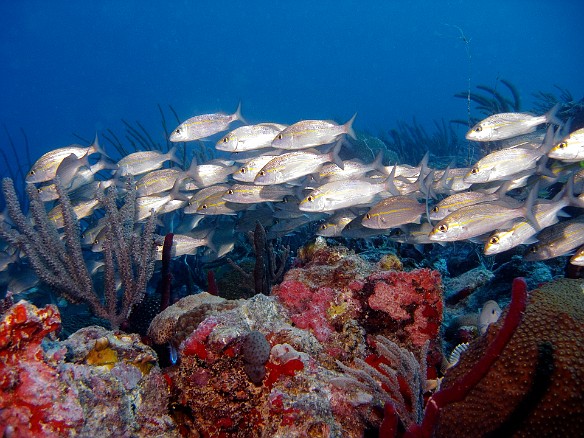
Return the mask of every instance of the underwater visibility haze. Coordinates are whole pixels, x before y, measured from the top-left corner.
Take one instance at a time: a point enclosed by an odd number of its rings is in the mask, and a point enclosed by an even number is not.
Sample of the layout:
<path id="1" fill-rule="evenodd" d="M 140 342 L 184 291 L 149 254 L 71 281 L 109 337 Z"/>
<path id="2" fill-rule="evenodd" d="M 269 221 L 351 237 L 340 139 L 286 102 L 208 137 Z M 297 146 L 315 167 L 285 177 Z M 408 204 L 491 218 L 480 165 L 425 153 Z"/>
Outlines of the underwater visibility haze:
<path id="1" fill-rule="evenodd" d="M 0 177 L 0 435 L 5 437 L 58 436 L 273 437 L 579 436 L 584 425 L 584 91 L 581 25 L 584 5 L 576 1 L 413 1 L 227 2 L 173 1 L 159 4 L 132 2 L 1 2 L 0 7 L 0 123 Z"/>

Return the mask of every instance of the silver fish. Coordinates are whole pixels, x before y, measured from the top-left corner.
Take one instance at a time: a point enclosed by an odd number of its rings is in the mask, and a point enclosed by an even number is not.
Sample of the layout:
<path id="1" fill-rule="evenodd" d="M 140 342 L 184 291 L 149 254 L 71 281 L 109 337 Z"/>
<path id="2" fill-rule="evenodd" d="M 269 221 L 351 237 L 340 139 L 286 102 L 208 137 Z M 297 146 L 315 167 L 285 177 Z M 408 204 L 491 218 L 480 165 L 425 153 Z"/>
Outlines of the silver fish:
<path id="1" fill-rule="evenodd" d="M 35 163 L 27 174 L 26 179 L 26 183 L 38 183 L 52 180 L 56 175 L 57 170 L 64 159 L 68 157 L 72 154 L 79 158 L 97 153 L 102 155 L 107 156 L 100 146 L 96 135 L 96 137 L 93 144 L 88 147 L 84 147 L 74 144 L 70 146 L 53 150 L 42 155 Z"/>
<path id="2" fill-rule="evenodd" d="M 224 192 L 217 192 L 200 201 L 199 205 L 196 212 L 199 214 L 212 215 L 235 215 L 238 211 L 243 210 L 250 206 L 246 204 L 228 202 L 223 199 Z"/>
<path id="3" fill-rule="evenodd" d="M 135 205 L 135 221 L 140 222 L 148 218 L 153 213 L 164 213 L 183 206 L 189 201 L 189 198 L 180 192 L 180 182 L 178 179 L 170 192 L 164 194 L 145 196 L 136 198 Z M 172 207 L 165 210 L 164 208 L 168 202 L 175 201 L 179 201 L 179 206 L 177 207 L 177 203 L 173 203 Z"/>
<path id="4" fill-rule="evenodd" d="M 65 191 L 69 194 L 72 200 L 79 200 L 84 199 L 82 192 L 77 190 L 87 185 L 90 192 L 98 187 L 106 188 L 111 183 L 105 183 L 105 181 L 95 181 L 95 174 L 106 169 L 114 169 L 118 167 L 108 158 L 104 157 L 93 165 L 86 167 L 84 166 L 78 169 L 71 179 L 67 180 L 63 180 L 60 175 L 58 175 Z M 46 202 L 59 199 L 55 183 L 38 186 L 38 192 L 42 201 Z M 57 171 L 59 173 L 62 165 L 61 165 Z M 72 193 L 77 192 L 76 195 Z M 75 155 L 71 154 L 70 157 Z"/>
<path id="5" fill-rule="evenodd" d="M 15 273 L 10 274 L 10 280 L 7 286 L 7 295 L 9 294 L 13 295 L 22 294 L 27 292 L 32 292 L 36 291 L 36 286 L 40 284 L 40 280 L 37 276 L 32 269 L 25 269 Z"/>
<path id="6" fill-rule="evenodd" d="M 232 175 L 235 180 L 242 182 L 246 182 L 253 183 L 255 178 L 261 169 L 269 162 L 273 159 L 279 155 L 263 155 L 249 160 Z"/>
<path id="7" fill-rule="evenodd" d="M 173 243 L 171 249 L 171 257 L 176 257 L 187 254 L 192 254 L 196 253 L 197 249 L 202 246 L 208 246 L 211 238 L 212 234 L 208 235 L 203 238 L 197 238 L 182 234 L 174 234 L 173 239 Z M 156 260 L 162 260 L 162 253 L 163 245 L 156 245 Z"/>
<path id="8" fill-rule="evenodd" d="M 302 211 L 315 212 L 323 212 L 337 210 L 358 205 L 366 205 L 371 203 L 378 199 L 378 194 L 388 190 L 389 184 L 385 182 L 379 183 L 374 183 L 364 180 L 357 179 L 355 180 L 347 180 L 335 181 L 324 184 L 310 192 L 300 203 L 299 208 Z"/>
<path id="9" fill-rule="evenodd" d="M 266 235 L 268 239 L 272 239 L 280 237 L 292 232 L 298 228 L 304 225 L 314 221 L 320 220 L 325 215 L 321 214 L 311 215 L 306 214 L 299 217 L 291 219 L 286 220 L 282 219 L 276 221 L 267 231 Z"/>
<path id="10" fill-rule="evenodd" d="M 546 123 L 561 125 L 562 122 L 555 116 L 560 108 L 560 104 L 556 104 L 547 114 L 540 116 L 535 116 L 525 113 L 501 113 L 490 116 L 478 123 L 466 133 L 466 140 L 486 142 L 487 141 L 494 141 L 508 139 L 520 135 L 534 132 L 539 125 Z"/>
<path id="11" fill-rule="evenodd" d="M 316 233 L 317 235 L 325 237 L 340 237 L 345 226 L 351 222 L 357 215 L 348 210 L 343 210 L 336 213 L 332 216 L 326 219 L 319 227 Z"/>
<path id="12" fill-rule="evenodd" d="M 241 102 L 237 108 L 236 112 L 230 115 L 218 113 L 214 114 L 207 114 L 195 116 L 181 123 L 171 134 L 169 140 L 172 142 L 184 142 L 207 138 L 222 131 L 226 130 L 231 123 L 237 120 L 246 123 L 241 114 Z"/>
<path id="13" fill-rule="evenodd" d="M 411 223 L 419 223 L 422 215 L 426 210 L 425 204 L 419 203 L 416 199 L 406 196 L 392 196 L 381 201 L 373 206 L 365 215 L 362 222 L 364 227 L 376 229 L 387 229 L 397 227 L 404 224 Z"/>
<path id="14" fill-rule="evenodd" d="M 136 183 L 136 195 L 139 197 L 157 194 L 171 190 L 177 180 L 178 179 L 184 177 L 185 173 L 181 170 L 177 168 L 169 168 L 152 171 L 148 173 L 140 178 Z"/>
<path id="15" fill-rule="evenodd" d="M 495 233 L 491 234 L 485 245 L 484 250 L 485 255 L 493 255 L 505 251 L 522 244 L 527 244 L 534 243 L 535 239 L 533 238 L 538 232 L 534 225 L 527 221 L 523 220 L 517 220 L 510 229 L 496 231 Z M 544 229 L 557 223 L 562 209 L 570 205 L 579 206 L 582 202 L 568 194 L 564 196 L 564 192 L 560 192 L 553 200 L 541 200 L 535 203 L 533 207 L 533 214 L 540 229 Z"/>
<path id="16" fill-rule="evenodd" d="M 243 211 L 241 215 L 236 222 L 235 227 L 235 231 L 245 233 L 249 231 L 253 231 L 258 221 L 265 228 L 273 223 L 274 217 L 273 219 L 274 212 L 273 207 L 266 204 L 260 204 L 257 208 Z"/>
<path id="17" fill-rule="evenodd" d="M 464 181 L 464 176 L 471 170 L 467 168 L 449 168 L 444 171 L 437 171 L 434 175 L 434 179 L 431 186 L 431 192 L 434 194 L 449 194 L 466 190 L 473 184 Z"/>
<path id="18" fill-rule="evenodd" d="M 364 163 L 360 160 L 347 160 L 343 162 L 344 168 L 342 169 L 334 163 L 325 164 L 320 170 L 318 179 L 324 182 L 330 182 L 355 178 L 359 178 L 363 176 L 368 172 L 376 170 L 381 172 L 385 172 L 385 168 L 382 164 L 383 154 L 381 150 L 372 163 Z"/>
<path id="19" fill-rule="evenodd" d="M 217 185 L 213 186 L 207 187 L 198 191 L 189 199 L 188 204 L 184 209 L 184 214 L 193 214 L 198 213 L 199 206 L 200 206 L 203 200 L 214 194 L 219 193 L 223 194 L 226 190 L 230 189 L 228 185 Z"/>
<path id="20" fill-rule="evenodd" d="M 78 220 L 92 215 L 95 209 L 99 204 L 99 200 L 95 199 L 90 199 L 92 200 L 82 202 L 73 206 L 72 208 Z M 58 204 L 47 213 L 48 218 L 53 222 L 58 229 L 64 227 L 64 220 L 62 212 L 62 205 Z"/>
<path id="21" fill-rule="evenodd" d="M 505 192 L 508 190 L 509 184 L 506 184 L 496 191 L 491 193 L 479 191 L 472 191 L 453 194 L 441 200 L 430 210 L 429 217 L 432 220 L 441 220 L 453 212 L 463 207 L 477 204 L 484 202 L 494 201 L 501 198 L 507 203 L 512 204 L 516 201 L 512 198 L 504 196 Z"/>
<path id="22" fill-rule="evenodd" d="M 545 260 L 561 256 L 567 254 L 574 249 L 584 245 L 584 217 L 579 217 L 574 219 L 558 223 L 541 231 L 537 236 L 538 242 L 528 247 L 524 254 L 524 260 L 529 261 L 538 261 Z"/>
<path id="23" fill-rule="evenodd" d="M 387 230 L 374 229 L 363 226 L 362 222 L 366 214 L 361 214 L 347 224 L 346 224 L 341 233 L 341 236 L 345 238 L 357 239 L 366 238 L 382 234 L 386 234 Z"/>
<path id="24" fill-rule="evenodd" d="M 254 204 L 264 202 L 277 202 L 282 200 L 286 196 L 295 194 L 295 189 L 292 187 L 280 185 L 266 186 L 262 186 L 239 184 L 235 184 L 223 194 L 223 199 L 228 202 Z"/>
<path id="25" fill-rule="evenodd" d="M 186 174 L 193 179 L 196 186 L 200 188 L 208 187 L 213 185 L 222 183 L 227 181 L 229 175 L 233 174 L 237 170 L 237 166 L 234 166 L 234 161 L 214 160 L 200 165 L 192 164 Z M 187 183 L 187 189 L 192 189 Z"/>
<path id="26" fill-rule="evenodd" d="M 281 184 L 310 174 L 318 171 L 323 164 L 327 162 L 335 162 L 339 167 L 343 167 L 342 160 L 337 156 L 342 143 L 338 142 L 335 146 L 329 153 L 321 154 L 315 152 L 305 151 L 297 151 L 283 154 L 276 157 L 271 160 L 259 171 L 254 180 L 255 184 L 260 185 Z"/>
<path id="27" fill-rule="evenodd" d="M 520 217 L 526 217 L 528 210 L 524 207 L 518 207 L 514 208 L 503 205 L 498 201 L 492 201 L 463 207 L 453 212 L 436 224 L 429 236 L 430 240 L 435 241 L 454 241 L 473 238 L 492 231 Z"/>
<path id="28" fill-rule="evenodd" d="M 232 152 L 241 152 L 266 148 L 271 147 L 272 141 L 276 135 L 285 129 L 287 125 L 272 123 L 259 123 L 261 124 L 243 126 L 235 129 L 218 141 L 215 146 L 217 150 Z"/>
<path id="29" fill-rule="evenodd" d="M 548 155 L 548 157 L 568 162 L 578 162 L 584 160 L 584 127 L 571 133 L 551 149 Z"/>
<path id="30" fill-rule="evenodd" d="M 106 224 L 104 217 L 101 217 L 96 223 L 89 226 L 82 232 L 81 237 L 81 243 L 85 245 L 93 245 L 95 242 L 97 237 L 101 231 L 105 228 Z"/>
<path id="31" fill-rule="evenodd" d="M 473 184 L 480 183 L 484 183 L 493 181 L 506 180 L 520 173 L 528 170 L 535 169 L 538 160 L 545 152 L 541 149 L 513 148 L 500 150 L 491 153 L 478 161 L 470 170 L 464 178 L 464 182 Z"/>
<path id="32" fill-rule="evenodd" d="M 339 139 L 345 133 L 354 139 L 358 139 L 352 127 L 356 114 L 342 126 L 332 122 L 321 120 L 305 120 L 292 124 L 276 135 L 272 142 L 272 147 L 279 149 L 297 150 L 332 143 Z"/>
<path id="33" fill-rule="evenodd" d="M 390 234 L 390 238 L 395 241 L 402 243 L 411 244 L 415 246 L 436 243 L 429 239 L 429 234 L 433 227 L 427 221 L 420 224 L 406 224 L 402 225 L 398 228 L 393 229 Z"/>
<path id="34" fill-rule="evenodd" d="M 165 154 L 155 151 L 144 151 L 132 153 L 122 158 L 118 163 L 118 169 L 116 172 L 116 177 L 123 177 L 129 175 L 137 175 L 159 169 L 165 161 L 171 161 L 180 165 L 181 161 L 176 154 L 177 148 L 173 147 Z"/>

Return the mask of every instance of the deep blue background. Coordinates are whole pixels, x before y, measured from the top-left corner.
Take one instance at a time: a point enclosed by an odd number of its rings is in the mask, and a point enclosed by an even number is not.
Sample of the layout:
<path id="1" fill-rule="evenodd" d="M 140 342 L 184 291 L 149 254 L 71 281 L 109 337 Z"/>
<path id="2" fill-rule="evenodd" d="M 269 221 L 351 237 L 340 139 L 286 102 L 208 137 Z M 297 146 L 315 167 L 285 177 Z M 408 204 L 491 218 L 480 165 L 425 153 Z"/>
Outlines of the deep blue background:
<path id="1" fill-rule="evenodd" d="M 466 101 L 452 97 L 454 93 L 466 90 L 470 71 L 472 87 L 480 83 L 494 86 L 499 76 L 517 84 L 529 108 L 530 94 L 538 90 L 553 91 L 554 84 L 570 89 L 577 99 L 584 95 L 584 31 L 584 2 L 580 1 L 393 1 L 181 1 L 158 2 L 140 1 L 0 1 L 0 120 L 17 139 L 21 128 L 25 129 L 33 149 L 33 160 L 50 149 L 74 142 L 73 131 L 88 138 L 106 127 L 121 131 L 120 119 L 141 120 L 154 135 L 162 136 L 157 104 L 172 104 L 183 119 L 201 113 L 220 111 L 233 112 L 241 99 L 244 114 L 250 122 L 273 121 L 288 123 L 310 118 L 334 119 L 343 123 L 357 110 L 356 129 L 377 133 L 395 126 L 395 121 L 416 119 L 428 125 L 433 119 L 467 119 Z M 6 148 L 6 134 L 0 131 L 0 145 Z M 456 25 L 470 41 L 467 47 Z M 466 48 L 472 56 L 469 64 Z"/>

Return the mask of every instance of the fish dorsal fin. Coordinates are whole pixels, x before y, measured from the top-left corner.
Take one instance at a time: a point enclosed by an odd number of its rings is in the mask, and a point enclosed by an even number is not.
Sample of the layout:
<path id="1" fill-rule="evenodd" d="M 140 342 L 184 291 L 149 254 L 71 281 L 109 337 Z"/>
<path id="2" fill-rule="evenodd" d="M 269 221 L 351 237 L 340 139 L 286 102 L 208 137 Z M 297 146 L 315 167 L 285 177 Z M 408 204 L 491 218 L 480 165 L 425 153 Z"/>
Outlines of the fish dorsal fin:
<path id="1" fill-rule="evenodd" d="M 461 343 L 456 346 L 451 353 L 448 360 L 449 364 L 449 368 L 454 366 L 459 362 L 461 354 L 467 350 L 470 344 L 468 343 Z"/>

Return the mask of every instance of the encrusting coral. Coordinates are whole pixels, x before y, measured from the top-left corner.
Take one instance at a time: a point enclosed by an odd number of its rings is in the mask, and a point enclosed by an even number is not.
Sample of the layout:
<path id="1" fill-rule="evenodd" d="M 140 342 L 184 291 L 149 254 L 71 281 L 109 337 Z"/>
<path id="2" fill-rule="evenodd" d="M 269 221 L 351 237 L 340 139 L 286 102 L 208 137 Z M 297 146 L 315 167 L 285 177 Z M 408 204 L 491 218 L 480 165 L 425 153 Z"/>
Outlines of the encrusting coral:
<path id="1" fill-rule="evenodd" d="M 105 436 L 178 436 L 175 424 L 167 412 L 169 391 L 168 385 L 156 363 L 156 353 L 138 340 L 140 336 L 113 332 L 97 326 L 87 327 L 76 332 L 65 341 L 60 342 L 47 338 L 60 328 L 60 316 L 55 306 L 49 305 L 40 310 L 26 301 L 20 301 L 7 310 L 0 322 L 0 436 L 22 437 L 37 436 L 94 436 L 96 431 Z"/>
<path id="2" fill-rule="evenodd" d="M 438 422 L 435 432 L 436 436 L 469 436 L 479 434 L 497 436 L 574 436 L 574 432 L 584 430 L 584 284 L 583 280 L 560 279 L 545 285 L 529 294 L 526 309 L 519 325 L 511 338 L 485 376 L 472 388 L 464 399 L 447 405 L 440 410 Z M 459 363 L 448 371 L 442 383 L 442 388 L 450 388 L 480 360 L 505 321 L 505 312 L 497 323 L 490 326 L 485 336 L 478 339 L 462 354 Z"/>

